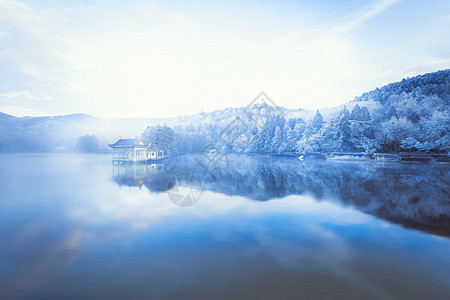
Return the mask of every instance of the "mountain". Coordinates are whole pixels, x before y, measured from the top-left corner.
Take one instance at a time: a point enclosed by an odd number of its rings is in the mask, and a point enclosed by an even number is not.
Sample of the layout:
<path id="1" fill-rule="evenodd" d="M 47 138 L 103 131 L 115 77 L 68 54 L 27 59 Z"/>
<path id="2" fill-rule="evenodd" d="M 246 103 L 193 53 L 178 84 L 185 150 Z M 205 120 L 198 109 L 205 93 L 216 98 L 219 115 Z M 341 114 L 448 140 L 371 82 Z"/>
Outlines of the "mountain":
<path id="1" fill-rule="evenodd" d="M 111 142 L 120 137 L 133 137 L 141 135 L 145 141 L 164 148 L 169 147 L 172 153 L 225 152 L 274 154 L 320 152 L 392 152 L 407 151 L 442 152 L 446 153 L 450 151 L 450 69 L 405 79 L 370 91 L 341 106 L 329 109 L 325 113 L 296 109 L 289 109 L 264 103 L 257 103 L 247 107 L 231 108 L 187 116 L 162 119 L 102 119 L 80 114 L 52 117 L 28 117 L 18 118 L 0 113 L 0 151 L 72 151 L 76 149 L 95 149 L 89 151 L 108 151 L 107 142 Z M 84 141 L 89 141 L 89 145 L 83 145 Z"/>
<path id="2" fill-rule="evenodd" d="M 100 152 L 110 151 L 106 144 L 114 142 L 120 137 L 133 137 L 138 136 L 148 124 L 158 124 L 159 119 L 102 119 L 83 114 L 74 114 L 61 116 L 41 117 L 15 117 L 0 113 L 0 152 L 71 152 L 79 148 L 83 149 L 83 147 L 77 147 L 78 142 L 83 142 L 85 136 L 94 136 L 97 146 L 93 151 Z"/>
<path id="3" fill-rule="evenodd" d="M 0 119 L 10 119 L 15 117 L 1 112 L 0 113 Z"/>
<path id="4" fill-rule="evenodd" d="M 442 100 L 442 104 L 450 105 L 450 69 L 438 71 L 433 73 L 429 73 L 402 80 L 402 81 L 389 84 L 385 86 L 363 94 L 360 96 L 355 98 L 354 102 L 376 101 L 385 106 L 394 105 L 399 100 L 395 97 L 400 97 L 406 95 L 415 95 L 418 101 L 422 101 L 426 97 L 435 96 Z"/>
<path id="5" fill-rule="evenodd" d="M 218 111 L 179 118 L 176 123 L 172 125 L 174 137 L 158 136 L 153 133 L 159 129 L 149 127 L 143 136 L 150 142 L 176 138 L 179 153 L 191 153 L 209 151 L 278 154 L 288 153 L 329 152 L 398 152 L 403 151 L 446 152 L 450 151 L 450 114 L 449 110 L 450 96 L 450 69 L 402 80 L 368 92 L 341 106 L 330 109 L 323 115 L 318 109 L 315 113 L 299 109 L 288 109 L 281 107 L 275 107 L 262 103 L 245 108 L 230 108 Z M 159 131 L 167 133 L 167 129 Z"/>
<path id="6" fill-rule="evenodd" d="M 381 87 L 355 98 L 352 104 L 368 107 L 373 117 L 374 128 L 376 135 L 376 140 L 381 149 L 394 151 L 405 150 L 438 151 L 450 151 L 450 138 L 449 134 L 450 128 L 450 69 L 449 69 L 410 78 Z"/>

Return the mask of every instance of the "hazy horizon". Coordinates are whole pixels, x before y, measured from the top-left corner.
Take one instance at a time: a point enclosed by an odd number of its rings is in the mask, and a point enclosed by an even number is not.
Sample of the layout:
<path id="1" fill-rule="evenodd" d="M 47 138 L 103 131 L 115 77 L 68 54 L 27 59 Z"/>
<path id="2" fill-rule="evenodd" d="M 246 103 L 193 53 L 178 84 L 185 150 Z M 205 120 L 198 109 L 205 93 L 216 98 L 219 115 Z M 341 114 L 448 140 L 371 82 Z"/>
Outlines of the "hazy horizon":
<path id="1" fill-rule="evenodd" d="M 0 113 L 4 113 L 18 118 L 25 117 L 58 117 L 62 116 L 83 115 L 95 118 L 104 119 L 171 119 L 191 116 L 203 113 L 211 113 L 216 111 L 220 111 L 228 109 L 240 108 L 244 108 L 250 104 L 249 102 L 245 105 L 237 106 L 231 106 L 214 109 L 207 111 L 203 110 L 195 112 L 191 112 L 187 114 L 180 114 L 180 115 L 156 117 L 150 116 L 99 116 L 90 114 L 83 112 L 74 112 L 62 114 L 50 114 L 24 115 L 15 115 L 4 111 L 0 111 Z M 371 92 L 378 88 L 381 88 L 391 83 L 388 84 L 374 88 L 370 90 L 364 92 L 345 102 L 335 104 L 331 106 L 315 107 L 286 107 L 279 105 L 289 110 L 302 110 L 306 111 L 313 112 L 317 109 L 321 112 L 331 110 L 344 106 L 350 102 L 366 93 Z M 265 103 L 269 105 L 278 105 L 265 93 L 262 90 L 257 96 L 252 99 L 251 103 L 261 103 Z M 418 75 L 402 79 L 406 79 L 413 78 L 417 76 L 421 76 L 425 74 L 431 74 L 429 73 L 424 73 Z M 446 70 L 438 70 L 435 72 L 430 72 L 433 73 Z M 401 80 L 396 81 L 390 83 L 400 82 Z"/>

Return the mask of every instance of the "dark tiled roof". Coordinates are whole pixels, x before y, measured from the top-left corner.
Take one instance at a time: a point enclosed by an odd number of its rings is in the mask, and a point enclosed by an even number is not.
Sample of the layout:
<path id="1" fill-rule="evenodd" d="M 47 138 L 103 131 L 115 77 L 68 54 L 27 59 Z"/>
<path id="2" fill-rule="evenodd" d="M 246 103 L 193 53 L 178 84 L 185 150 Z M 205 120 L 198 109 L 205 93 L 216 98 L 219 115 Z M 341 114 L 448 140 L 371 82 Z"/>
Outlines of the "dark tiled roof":
<path id="1" fill-rule="evenodd" d="M 138 143 L 139 141 L 139 139 L 119 139 L 116 143 L 108 145 L 112 148 L 119 148 L 123 147 L 125 148 L 132 147 Z M 142 145 L 141 145 L 139 146 L 144 146 Z"/>

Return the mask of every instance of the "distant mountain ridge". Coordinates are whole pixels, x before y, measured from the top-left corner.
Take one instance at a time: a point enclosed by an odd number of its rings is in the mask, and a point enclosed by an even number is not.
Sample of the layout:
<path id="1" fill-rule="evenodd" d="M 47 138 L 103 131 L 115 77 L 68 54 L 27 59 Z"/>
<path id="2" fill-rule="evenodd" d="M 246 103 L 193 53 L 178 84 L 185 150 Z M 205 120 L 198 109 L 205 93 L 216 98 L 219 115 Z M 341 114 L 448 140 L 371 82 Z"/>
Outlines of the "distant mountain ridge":
<path id="1" fill-rule="evenodd" d="M 146 139 L 152 138 L 179 153 L 195 153 L 207 150 L 214 150 L 230 152 L 275 154 L 315 152 L 376 152 L 421 151 L 446 152 L 450 151 L 450 114 L 449 110 L 450 98 L 450 69 L 413 77 L 392 83 L 361 95 L 341 106 L 330 110 L 327 114 L 300 109 L 290 109 L 258 103 L 250 107 L 228 108 L 211 112 L 171 118 L 150 119 L 102 119 L 83 114 L 49 117 L 24 117 L 20 118 L 0 113 L 0 152 L 13 152 L 72 151 L 78 148 L 81 136 L 94 136 L 98 141 L 98 151 L 108 151 L 106 142 L 112 142 L 119 137 L 135 137 L 141 135 Z M 172 130 L 160 130 L 155 127 L 164 125 Z M 164 138 L 170 140 L 173 145 L 164 142 Z"/>
<path id="2" fill-rule="evenodd" d="M 15 118 L 14 116 L 0 112 L 0 119 L 2 119 Z"/>
<path id="3" fill-rule="evenodd" d="M 110 151 L 106 143 L 115 141 L 118 137 L 134 137 L 138 136 L 148 124 L 157 124 L 158 119 L 103 119 L 84 114 L 73 114 L 60 116 L 36 117 L 16 117 L 0 113 L 0 152 L 71 152 L 77 150 L 77 144 L 81 137 L 89 135 L 95 136 L 98 144 L 97 152 L 101 152 Z"/>

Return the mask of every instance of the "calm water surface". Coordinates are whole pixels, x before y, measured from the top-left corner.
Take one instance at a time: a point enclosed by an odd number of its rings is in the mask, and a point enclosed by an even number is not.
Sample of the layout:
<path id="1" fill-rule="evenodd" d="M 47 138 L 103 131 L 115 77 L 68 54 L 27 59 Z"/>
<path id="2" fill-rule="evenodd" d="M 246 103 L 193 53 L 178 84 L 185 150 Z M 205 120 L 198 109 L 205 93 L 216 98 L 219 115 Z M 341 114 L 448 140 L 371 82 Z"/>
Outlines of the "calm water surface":
<path id="1" fill-rule="evenodd" d="M 450 299 L 450 166 L 446 164 L 407 164 L 366 161 L 352 162 L 302 161 L 290 158 L 231 156 L 220 165 L 208 166 L 207 161 L 194 157 L 176 157 L 155 165 L 127 166 L 113 166 L 108 155 L 38 154 L 1 154 L 0 162 L 0 299 Z M 184 208 L 173 204 L 186 205 L 199 200 L 194 205 Z"/>

